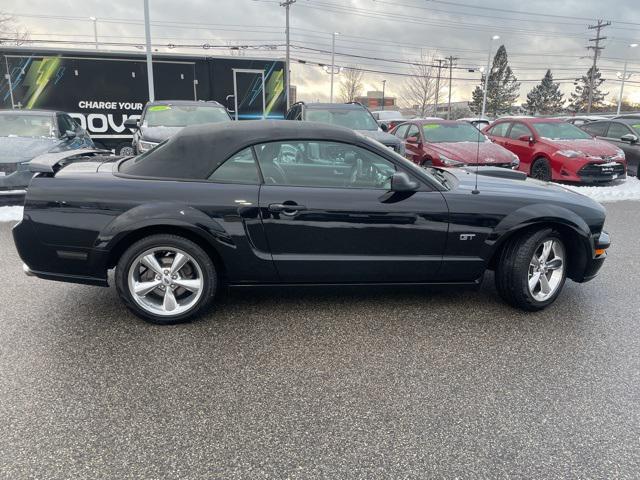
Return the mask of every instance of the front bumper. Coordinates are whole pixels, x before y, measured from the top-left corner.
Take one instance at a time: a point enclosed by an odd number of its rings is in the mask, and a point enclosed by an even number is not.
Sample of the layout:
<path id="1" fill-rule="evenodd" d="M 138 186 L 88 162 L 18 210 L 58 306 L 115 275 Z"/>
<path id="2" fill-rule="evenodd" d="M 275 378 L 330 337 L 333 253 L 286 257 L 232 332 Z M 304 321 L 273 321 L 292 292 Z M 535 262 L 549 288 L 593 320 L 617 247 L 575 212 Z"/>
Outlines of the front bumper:
<path id="1" fill-rule="evenodd" d="M 607 183 L 619 179 L 626 178 L 626 169 L 624 164 L 617 162 L 612 162 L 608 163 L 588 163 L 578 170 L 577 175 L 582 183 Z"/>
<path id="2" fill-rule="evenodd" d="M 582 280 L 582 282 L 586 282 L 596 277 L 607 256 L 606 250 L 610 247 L 610 237 L 608 233 L 603 230 L 598 237 L 594 239 L 594 251 L 591 258 L 587 260 Z"/>

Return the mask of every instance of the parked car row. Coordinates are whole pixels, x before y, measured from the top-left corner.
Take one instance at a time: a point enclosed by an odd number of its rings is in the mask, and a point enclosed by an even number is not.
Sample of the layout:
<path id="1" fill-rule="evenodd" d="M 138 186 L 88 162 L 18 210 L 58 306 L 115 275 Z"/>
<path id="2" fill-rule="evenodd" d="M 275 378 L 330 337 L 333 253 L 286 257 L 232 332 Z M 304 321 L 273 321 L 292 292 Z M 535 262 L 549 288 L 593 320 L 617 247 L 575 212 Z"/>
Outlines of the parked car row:
<path id="1" fill-rule="evenodd" d="M 310 103 L 298 102 L 290 107 L 285 120 L 317 122 L 346 127 L 378 141 L 421 166 L 444 166 L 487 165 L 518 169 L 540 180 L 589 183 L 607 182 L 624 177 L 627 173 L 639 176 L 640 142 L 640 117 L 631 115 L 612 119 L 595 116 L 572 117 L 564 119 L 552 119 L 528 117 L 503 117 L 491 123 L 485 118 L 471 118 L 449 121 L 438 118 L 406 119 L 397 111 L 387 110 L 371 112 L 359 103 Z M 25 189 L 32 176 L 26 162 L 42 153 L 94 147 L 89 135 L 67 113 L 38 110 L 10 110 L 0 112 L 0 190 Z M 225 107 L 217 102 L 167 100 L 146 103 L 140 119 L 129 119 L 124 123 L 133 133 L 131 148 L 122 150 L 123 155 L 138 155 L 155 147 L 186 126 L 200 124 L 233 121 Z"/>

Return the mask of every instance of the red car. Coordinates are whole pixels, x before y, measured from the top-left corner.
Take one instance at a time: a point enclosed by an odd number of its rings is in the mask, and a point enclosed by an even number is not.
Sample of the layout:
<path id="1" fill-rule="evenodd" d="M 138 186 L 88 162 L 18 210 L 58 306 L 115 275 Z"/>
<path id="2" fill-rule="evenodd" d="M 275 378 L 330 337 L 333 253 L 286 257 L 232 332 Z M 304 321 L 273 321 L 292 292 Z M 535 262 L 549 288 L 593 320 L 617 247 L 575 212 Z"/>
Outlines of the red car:
<path id="1" fill-rule="evenodd" d="M 468 165 L 486 165 L 513 168 L 517 168 L 519 162 L 518 157 L 507 150 L 493 143 L 481 132 L 475 127 L 467 122 L 440 120 L 412 120 L 396 127 L 391 133 L 404 140 L 406 149 L 405 156 L 410 160 L 419 165 L 430 166 L 443 166 L 448 167 Z"/>
<path id="2" fill-rule="evenodd" d="M 609 182 L 616 179 L 626 177 L 626 163 L 624 151 L 607 142 L 595 139 L 587 133 L 573 125 L 559 119 L 537 118 L 506 118 L 497 121 L 483 131 L 496 143 L 516 154 L 520 160 L 519 169 L 532 177 L 545 181 L 557 181 L 587 183 Z"/>

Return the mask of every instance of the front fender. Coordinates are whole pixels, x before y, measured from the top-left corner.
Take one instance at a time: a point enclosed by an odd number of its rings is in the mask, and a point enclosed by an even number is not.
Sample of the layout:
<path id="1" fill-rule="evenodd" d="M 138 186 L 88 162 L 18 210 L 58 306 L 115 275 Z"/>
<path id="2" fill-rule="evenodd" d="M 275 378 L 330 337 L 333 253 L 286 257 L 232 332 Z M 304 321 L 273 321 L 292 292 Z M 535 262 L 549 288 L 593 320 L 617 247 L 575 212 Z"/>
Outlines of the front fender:
<path id="1" fill-rule="evenodd" d="M 574 256 L 574 262 L 573 267 L 577 270 L 583 269 L 588 259 L 588 253 L 593 250 L 593 240 L 590 228 L 583 218 L 571 210 L 562 206 L 545 204 L 531 204 L 514 211 L 502 219 L 486 239 L 483 248 L 483 258 L 490 260 L 503 244 L 523 229 L 539 225 L 559 226 L 570 230 L 579 243 L 582 250 L 578 250 L 579 255 Z"/>
<path id="2" fill-rule="evenodd" d="M 102 230 L 97 237 L 94 247 L 103 250 L 111 250 L 123 238 L 132 232 L 144 228 L 156 226 L 171 226 L 184 228 L 206 237 L 212 243 L 220 242 L 228 246 L 233 246 L 233 240 L 220 223 L 200 210 L 184 204 L 169 202 L 154 202 L 137 206 L 119 215 Z"/>

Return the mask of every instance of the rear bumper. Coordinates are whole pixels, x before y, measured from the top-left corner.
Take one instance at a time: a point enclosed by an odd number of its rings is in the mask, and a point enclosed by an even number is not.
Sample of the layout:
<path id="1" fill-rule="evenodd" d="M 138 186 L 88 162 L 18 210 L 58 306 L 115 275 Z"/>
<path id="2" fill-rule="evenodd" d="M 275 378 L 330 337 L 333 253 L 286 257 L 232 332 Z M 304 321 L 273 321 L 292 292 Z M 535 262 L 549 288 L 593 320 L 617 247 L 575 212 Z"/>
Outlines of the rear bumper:
<path id="1" fill-rule="evenodd" d="M 17 251 L 23 262 L 23 272 L 27 275 L 44 279 L 100 286 L 108 286 L 106 263 L 107 256 L 106 252 L 96 249 L 88 249 L 82 250 L 50 245 L 41 242 L 30 221 L 24 220 L 14 226 L 12 231 Z"/>

